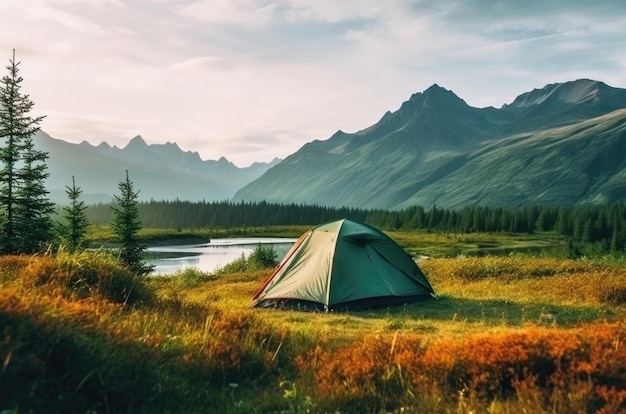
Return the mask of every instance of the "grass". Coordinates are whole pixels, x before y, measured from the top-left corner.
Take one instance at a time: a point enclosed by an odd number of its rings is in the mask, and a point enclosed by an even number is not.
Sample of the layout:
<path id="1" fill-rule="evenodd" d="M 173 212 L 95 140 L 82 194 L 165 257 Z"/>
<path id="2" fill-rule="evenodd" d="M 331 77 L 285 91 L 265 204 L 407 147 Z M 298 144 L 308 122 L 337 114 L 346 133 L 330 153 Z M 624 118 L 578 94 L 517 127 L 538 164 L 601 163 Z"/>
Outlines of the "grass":
<path id="1" fill-rule="evenodd" d="M 441 257 L 455 257 L 459 255 L 507 255 L 513 253 L 523 253 L 536 255 L 553 255 L 562 252 L 567 243 L 564 238 L 550 233 L 534 234 L 486 233 L 463 234 L 459 233 L 447 233 L 423 231 L 403 231 L 386 231 L 387 234 L 410 253 L 416 256 Z"/>
<path id="2" fill-rule="evenodd" d="M 272 270 L 208 274 L 191 269 L 169 276 L 138 280 L 118 267 L 102 252 L 28 257 L 0 256 L 0 411 L 25 412 L 119 412 L 148 413 L 193 412 L 245 413 L 348 412 L 518 413 L 623 412 L 626 408 L 626 275 L 624 264 L 601 260 L 573 260 L 517 254 L 477 257 L 436 257 L 419 262 L 439 296 L 438 300 L 360 312 L 324 314 L 249 308 L 251 297 Z M 393 233 L 391 237 L 416 250 L 414 234 Z M 479 234 L 467 243 L 514 242 Z M 451 248 L 443 243 L 438 252 Z M 524 235 L 518 243 L 529 242 Z"/>
<path id="3" fill-rule="evenodd" d="M 488 233 L 476 233 L 468 234 L 435 232 L 420 230 L 391 230 L 385 232 L 409 253 L 415 256 L 440 257 L 455 257 L 461 255 L 507 255 L 513 253 L 521 253 L 545 256 L 564 256 L 567 243 L 565 239 L 552 233 L 528 234 Z M 251 237 L 275 237 L 298 238 L 313 226 L 297 226 L 250 227 L 238 228 L 170 229 L 142 228 L 138 235 L 144 243 L 149 245 L 204 242 L 216 238 Z M 97 248 L 111 244 L 112 238 L 109 226 L 91 226 L 89 230 L 90 245 Z"/>

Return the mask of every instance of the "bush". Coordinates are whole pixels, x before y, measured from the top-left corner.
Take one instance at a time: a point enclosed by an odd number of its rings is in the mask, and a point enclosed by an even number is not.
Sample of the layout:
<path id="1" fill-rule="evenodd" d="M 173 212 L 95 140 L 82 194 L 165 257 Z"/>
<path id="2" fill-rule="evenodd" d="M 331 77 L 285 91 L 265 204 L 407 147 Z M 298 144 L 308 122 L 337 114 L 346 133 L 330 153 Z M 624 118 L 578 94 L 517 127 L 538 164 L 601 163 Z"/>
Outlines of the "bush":
<path id="1" fill-rule="evenodd" d="M 215 276 L 210 273 L 202 271 L 195 267 L 188 267 L 186 268 L 177 270 L 172 276 L 176 280 L 178 285 L 185 288 L 190 288 L 198 286 L 203 283 L 208 281 L 215 280 Z"/>
<path id="2" fill-rule="evenodd" d="M 244 254 L 242 252 L 242 256 L 228 263 L 222 267 L 218 267 L 214 274 L 218 274 L 217 275 L 230 273 L 245 272 L 248 268 L 248 262 Z"/>
<path id="3" fill-rule="evenodd" d="M 273 246 L 263 246 L 262 244 L 258 244 L 250 255 L 246 258 L 244 254 L 242 253 L 241 257 L 231 262 L 216 270 L 215 274 L 239 273 L 243 272 L 260 270 L 274 267 L 278 265 L 277 254 Z"/>
<path id="4" fill-rule="evenodd" d="M 266 246 L 261 245 L 263 244 L 258 244 L 254 250 L 248 258 L 248 264 L 249 270 L 256 270 L 274 267 L 278 264 L 277 258 L 277 254 L 275 250 L 272 245 Z"/>
<path id="5" fill-rule="evenodd" d="M 93 296 L 98 296 L 113 302 L 132 305 L 144 302 L 153 302 L 153 295 L 145 286 L 142 280 L 135 274 L 118 264 L 115 258 L 103 251 L 86 251 L 79 253 L 71 253 L 61 250 L 54 256 L 38 256 L 31 258 L 26 266 L 20 271 L 19 278 L 25 285 L 44 287 L 56 292 L 59 288 L 66 295 L 74 295 L 81 298 Z"/>

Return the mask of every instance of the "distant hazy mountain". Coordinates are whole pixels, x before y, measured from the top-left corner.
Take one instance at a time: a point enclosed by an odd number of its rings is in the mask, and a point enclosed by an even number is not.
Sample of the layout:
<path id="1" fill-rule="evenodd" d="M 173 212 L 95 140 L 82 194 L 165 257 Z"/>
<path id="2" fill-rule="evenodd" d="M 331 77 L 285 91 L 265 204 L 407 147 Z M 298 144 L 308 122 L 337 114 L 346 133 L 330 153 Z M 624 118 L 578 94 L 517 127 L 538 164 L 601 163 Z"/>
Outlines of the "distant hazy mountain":
<path id="1" fill-rule="evenodd" d="M 579 80 L 571 82 L 554 84 L 518 96 L 512 103 L 501 108 L 473 108 L 450 91 L 434 85 L 422 93 L 416 93 L 395 112 L 388 112 L 374 125 L 355 133 L 337 132 L 327 140 L 310 142 L 237 192 L 233 200 L 263 200 L 286 203 L 315 203 L 324 205 L 375 208 L 400 208 L 417 204 L 452 208 L 471 205 L 514 207 L 533 204 L 566 205 L 609 202 L 626 199 L 626 89 L 614 88 L 593 80 Z"/>
<path id="2" fill-rule="evenodd" d="M 82 199 L 87 203 L 111 201 L 114 194 L 119 194 L 118 183 L 125 179 L 125 170 L 129 170 L 129 175 L 139 193 L 139 200 L 171 200 L 208 201 L 229 199 L 241 187 L 262 175 L 267 169 L 279 162 L 276 158 L 272 163 L 255 163 L 245 168 L 239 168 L 223 157 L 216 161 L 202 160 L 197 152 L 183 151 L 174 143 L 148 145 L 140 136 L 134 137 L 123 149 L 103 143 L 96 147 L 86 142 L 75 144 L 51 137 L 44 132 L 40 132 L 35 140 L 37 148 L 49 152 L 48 169 L 50 176 L 46 184 L 53 202 L 68 203 L 65 186 L 71 186 L 72 176 L 75 176 L 77 186 L 83 190 Z"/>

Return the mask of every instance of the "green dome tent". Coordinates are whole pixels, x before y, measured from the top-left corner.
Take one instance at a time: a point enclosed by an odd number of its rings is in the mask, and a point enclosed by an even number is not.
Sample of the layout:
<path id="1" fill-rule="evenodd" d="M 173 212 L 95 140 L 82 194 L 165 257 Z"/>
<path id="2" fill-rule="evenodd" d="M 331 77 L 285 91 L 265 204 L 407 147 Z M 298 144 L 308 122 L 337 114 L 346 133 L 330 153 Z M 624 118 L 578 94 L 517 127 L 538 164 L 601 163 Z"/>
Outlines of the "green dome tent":
<path id="1" fill-rule="evenodd" d="M 252 307 L 271 307 L 326 311 L 339 310 L 354 310 L 413 302 L 435 296 L 434 290 L 413 259 L 390 238 L 371 226 L 344 219 L 315 227 L 301 236 L 273 273 L 253 297 Z"/>

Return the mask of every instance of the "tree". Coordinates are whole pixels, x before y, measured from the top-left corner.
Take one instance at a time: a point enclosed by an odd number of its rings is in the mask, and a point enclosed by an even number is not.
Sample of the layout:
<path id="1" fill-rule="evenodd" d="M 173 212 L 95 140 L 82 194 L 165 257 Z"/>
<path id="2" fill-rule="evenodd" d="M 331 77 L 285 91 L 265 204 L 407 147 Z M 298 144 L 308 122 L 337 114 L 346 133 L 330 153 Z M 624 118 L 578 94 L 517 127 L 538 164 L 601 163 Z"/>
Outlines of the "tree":
<path id="1" fill-rule="evenodd" d="M 0 172 L 0 209 L 2 213 L 2 219 L 0 223 L 0 250 L 5 253 L 14 253 L 34 250 L 50 237 L 50 225 L 49 217 L 52 207 L 46 198 L 47 194 L 42 182 L 47 178 L 45 162 L 48 154 L 34 150 L 32 138 L 38 130 L 43 116 L 33 118 L 29 114 L 34 105 L 29 96 L 20 93 L 22 77 L 18 75 L 20 63 L 15 61 L 15 50 L 7 68 L 10 74 L 3 77 L 0 82 L 0 138 L 3 142 L 0 148 L 0 160 L 2 164 Z M 39 225 L 43 226 L 41 233 L 37 231 Z"/>
<path id="2" fill-rule="evenodd" d="M 113 217 L 111 225 L 111 229 L 113 234 L 121 244 L 120 251 L 120 262 L 131 271 L 142 276 L 149 274 L 153 269 L 154 265 L 148 265 L 143 261 L 142 256 L 146 246 L 141 243 L 138 237 L 138 232 L 142 226 L 139 216 L 138 204 L 137 200 L 139 191 L 135 192 L 133 184 L 129 177 L 128 170 L 126 170 L 126 179 L 118 184 L 120 195 L 115 195 L 115 200 L 117 205 L 112 205 L 113 213 Z"/>
<path id="3" fill-rule="evenodd" d="M 86 233 L 89 223 L 86 213 L 87 206 L 79 198 L 82 193 L 82 188 L 76 187 L 74 175 L 72 177 L 72 187 L 66 186 L 66 193 L 70 201 L 69 205 L 63 207 L 63 218 L 65 222 L 60 225 L 60 235 L 67 248 L 72 252 L 83 249 L 86 237 Z"/>
<path id="4" fill-rule="evenodd" d="M 18 203 L 16 207 L 16 228 L 18 235 L 19 250 L 28 253 L 40 251 L 52 240 L 52 223 L 51 216 L 54 212 L 54 204 L 48 198 L 49 193 L 45 187 L 45 180 L 48 176 L 46 161 L 48 157 L 48 153 L 34 149 L 33 136 L 28 136 L 24 141 L 22 161 L 24 166 L 17 172 L 22 185 L 18 188 L 17 195 Z"/>
<path id="5" fill-rule="evenodd" d="M 259 269 L 269 268 L 276 267 L 278 264 L 277 255 L 276 251 L 272 245 L 264 246 L 259 243 L 256 247 L 251 253 L 248 258 L 248 267 L 254 270 Z"/>

